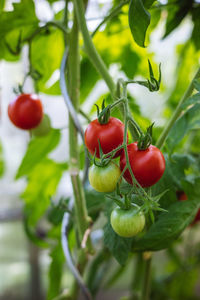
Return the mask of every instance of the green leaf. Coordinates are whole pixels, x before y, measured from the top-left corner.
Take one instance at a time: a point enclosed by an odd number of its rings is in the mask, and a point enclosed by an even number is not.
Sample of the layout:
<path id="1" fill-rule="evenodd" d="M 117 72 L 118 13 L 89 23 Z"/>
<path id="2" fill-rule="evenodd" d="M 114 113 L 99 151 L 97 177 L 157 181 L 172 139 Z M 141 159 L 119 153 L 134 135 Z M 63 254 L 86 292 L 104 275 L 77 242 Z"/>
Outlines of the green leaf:
<path id="1" fill-rule="evenodd" d="M 133 50 L 130 44 L 128 44 L 124 47 L 122 48 L 120 62 L 121 66 L 121 70 L 125 72 L 126 76 L 131 79 L 137 74 L 139 66 L 141 61 L 141 57 L 134 51 Z"/>
<path id="2" fill-rule="evenodd" d="M 181 1 L 180 1 L 170 9 L 168 11 L 168 16 L 166 24 L 165 34 L 164 34 L 163 38 L 167 37 L 172 31 L 178 27 L 181 22 L 189 12 L 193 5 L 193 1 L 183 0 Z"/>
<path id="3" fill-rule="evenodd" d="M 47 300 L 51 300 L 55 298 L 55 297 L 59 295 L 61 287 L 61 283 L 63 272 L 63 266 L 65 262 L 65 260 L 62 248 L 61 243 L 58 243 L 51 251 L 50 255 L 51 259 L 51 262 L 48 275 L 49 279 L 47 294 Z"/>
<path id="4" fill-rule="evenodd" d="M 191 156 L 186 154 L 174 154 L 169 158 L 168 155 L 165 155 L 166 167 L 164 174 L 157 184 L 156 184 L 151 188 L 152 192 L 152 196 L 155 196 L 162 193 L 167 189 L 169 190 L 163 195 L 159 201 L 161 207 L 168 210 L 169 206 L 177 201 L 176 191 L 178 190 L 182 190 L 183 189 L 182 185 L 182 181 L 186 179 L 186 172 L 192 165 L 196 164 L 196 163 L 195 159 Z"/>
<path id="5" fill-rule="evenodd" d="M 129 8 L 129 24 L 131 31 L 133 37 L 135 41 L 139 46 L 144 47 L 145 47 L 145 37 L 147 29 L 150 23 L 150 15 L 148 11 L 145 8 L 143 4 L 142 0 L 131 0 L 131 2 Z"/>
<path id="6" fill-rule="evenodd" d="M 149 9 L 153 4 L 156 0 L 144 0 L 144 4 L 145 8 Z"/>
<path id="7" fill-rule="evenodd" d="M 0 14 L 3 10 L 5 5 L 5 0 L 1 0 L 0 3 Z"/>
<path id="8" fill-rule="evenodd" d="M 194 86 L 197 91 L 200 92 L 200 78 L 199 78 L 195 80 L 194 81 Z"/>
<path id="9" fill-rule="evenodd" d="M 37 26 L 39 22 L 39 21 L 36 16 L 35 12 L 35 8 L 34 1 L 30 0 L 23 0 L 19 3 L 13 3 L 13 11 L 5 11 L 1 12 L 0 17 L 0 39 L 1 39 L 8 33 L 14 29 L 20 29 L 25 28 L 31 26 Z"/>
<path id="10" fill-rule="evenodd" d="M 199 19 L 200 13 L 200 7 L 196 7 L 196 8 L 192 10 L 192 18 L 194 25 L 192 33 L 192 40 L 197 50 L 199 50 L 200 48 L 200 41 L 199 37 L 200 27 L 200 17 Z"/>
<path id="11" fill-rule="evenodd" d="M 184 110 L 188 107 L 197 103 L 200 103 L 200 93 L 196 93 L 198 94 L 195 94 L 187 99 L 182 105 L 182 109 Z M 197 80 L 194 84 L 197 90 L 198 86 L 198 82 Z M 200 86 L 199 87 L 200 89 Z"/>
<path id="12" fill-rule="evenodd" d="M 16 179 L 29 174 L 35 166 L 57 146 L 60 140 L 60 131 L 55 129 L 52 129 L 47 135 L 41 138 L 42 137 L 37 137 L 31 140 L 29 144 L 25 155 L 20 166 L 16 175 Z"/>
<path id="13" fill-rule="evenodd" d="M 47 158 L 45 158 L 37 164 L 34 168 L 29 171 L 28 180 L 28 184 L 25 190 L 21 196 L 25 202 L 26 206 L 25 206 L 29 221 L 32 226 L 36 225 L 38 221 L 44 213 L 48 207 L 50 203 L 50 199 L 55 193 L 60 180 L 63 173 L 67 168 L 67 163 L 57 163 Z"/>
<path id="14" fill-rule="evenodd" d="M 59 79 L 59 71 L 62 58 L 64 50 L 64 46 L 63 33 L 57 29 L 52 28 L 48 31 L 35 37 L 32 43 L 31 52 L 31 58 L 32 68 L 41 74 L 41 79 L 37 80 L 36 85 L 39 90 L 44 93 L 51 94 L 56 94 L 54 95 L 60 94 Z M 56 74 L 57 71 L 57 76 Z"/>
<path id="15" fill-rule="evenodd" d="M 168 137 L 166 141 L 167 146 L 171 154 L 173 152 L 175 148 L 178 144 L 188 132 L 188 131 L 192 129 L 196 129 L 200 128 L 200 103 L 197 103 L 188 110 L 178 119 L 173 127 L 170 132 Z"/>
<path id="16" fill-rule="evenodd" d="M 57 204 L 52 203 L 52 204 L 48 211 L 47 217 L 49 222 L 53 224 L 55 226 L 59 226 L 57 225 L 61 224 L 64 214 L 66 211 L 68 207 L 69 198 L 66 199 L 62 198 L 61 198 Z"/>
<path id="17" fill-rule="evenodd" d="M 100 79 L 100 75 L 99 74 L 91 63 L 88 58 L 84 57 L 83 56 L 81 63 L 81 73 L 80 90 L 80 94 L 81 100 L 80 98 L 81 103 L 83 103 L 91 91 L 94 86 L 95 86 L 96 82 Z"/>
<path id="18" fill-rule="evenodd" d="M 172 242 L 178 238 L 183 231 L 193 220 L 200 206 L 199 191 L 198 187 L 198 195 L 196 191 L 192 194 L 191 190 L 188 195 L 188 201 L 180 201 L 173 204 L 169 207 L 168 212 L 160 214 L 158 220 L 152 225 L 148 231 L 142 238 L 137 240 L 133 242 L 133 250 L 146 251 L 155 251 L 164 249 L 169 247 Z M 190 184 L 190 189 L 195 190 L 196 186 L 200 187 L 200 179 L 198 179 L 193 187 Z"/>
<path id="19" fill-rule="evenodd" d="M 89 214 L 93 221 L 95 221 L 99 216 L 102 211 L 103 210 L 104 210 L 108 202 L 104 194 L 96 192 L 97 191 L 91 190 L 85 190 L 86 203 L 88 211 Z"/>
<path id="20" fill-rule="evenodd" d="M 108 247 L 108 248 L 112 254 L 116 259 L 119 263 L 119 264 L 124 265 L 128 258 L 129 253 L 131 249 L 131 247 L 132 239 L 128 238 L 123 238 L 117 235 L 113 230 L 109 222 L 108 222 L 106 226 L 104 228 L 104 242 L 106 247 Z"/>

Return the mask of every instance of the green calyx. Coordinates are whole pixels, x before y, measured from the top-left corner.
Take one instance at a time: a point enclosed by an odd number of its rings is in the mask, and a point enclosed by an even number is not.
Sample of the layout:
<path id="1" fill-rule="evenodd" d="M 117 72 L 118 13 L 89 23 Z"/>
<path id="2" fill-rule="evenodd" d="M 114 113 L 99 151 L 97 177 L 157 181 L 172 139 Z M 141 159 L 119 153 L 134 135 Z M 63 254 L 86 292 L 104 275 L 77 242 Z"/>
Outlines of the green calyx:
<path id="1" fill-rule="evenodd" d="M 108 195 L 105 196 L 111 199 L 115 202 L 117 206 L 121 208 L 123 210 L 130 210 L 132 206 L 132 204 L 130 198 L 126 195 L 124 195 L 124 198 L 121 194 L 120 197 L 116 197 L 115 195 L 115 197 Z"/>
<path id="2" fill-rule="evenodd" d="M 147 129 L 146 133 L 145 134 L 141 134 L 141 136 L 140 136 L 138 141 L 137 146 L 139 150 L 145 150 L 151 145 L 152 141 L 152 132 L 154 123 L 152 123 Z"/>
<path id="3" fill-rule="evenodd" d="M 104 158 L 103 155 L 104 155 L 102 149 L 99 139 L 98 141 L 99 147 L 100 159 L 98 162 L 96 159 L 96 149 L 95 151 L 93 159 L 93 164 L 99 167 L 104 167 L 109 164 L 112 158 L 112 156 L 108 158 Z"/>
<path id="4" fill-rule="evenodd" d="M 98 105 L 96 103 L 95 105 L 97 108 L 97 118 L 99 123 L 103 125 L 103 124 L 107 124 L 109 120 L 110 116 L 110 105 L 106 106 L 105 105 L 105 98 L 102 103 L 101 113 L 100 110 L 100 109 Z"/>

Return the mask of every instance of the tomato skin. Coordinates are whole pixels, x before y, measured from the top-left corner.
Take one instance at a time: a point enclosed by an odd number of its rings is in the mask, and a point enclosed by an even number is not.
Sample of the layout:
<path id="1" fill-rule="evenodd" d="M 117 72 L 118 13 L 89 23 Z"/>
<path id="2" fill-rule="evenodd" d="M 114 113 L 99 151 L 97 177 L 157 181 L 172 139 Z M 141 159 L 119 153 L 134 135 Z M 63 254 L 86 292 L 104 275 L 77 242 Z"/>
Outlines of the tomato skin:
<path id="1" fill-rule="evenodd" d="M 88 126 L 85 132 L 85 142 L 86 146 L 91 154 L 94 155 L 96 148 L 96 157 L 100 157 L 98 140 L 99 140 L 104 154 L 108 153 L 122 144 L 123 144 L 124 129 L 124 125 L 119 119 L 112 117 L 110 117 L 108 123 L 106 124 L 100 124 L 97 119 L 93 120 Z M 114 157 L 118 157 L 120 154 L 122 150 L 119 150 L 115 155 Z"/>
<path id="2" fill-rule="evenodd" d="M 9 104 L 8 109 L 8 115 L 12 123 L 17 127 L 24 130 L 29 130 L 34 128 L 38 126 L 42 119 L 43 115 L 43 109 L 41 101 L 36 94 L 20 94 L 14 101 Z"/>
<path id="3" fill-rule="evenodd" d="M 182 191 L 178 191 L 177 194 L 178 200 L 183 201 L 188 200 L 188 198 L 186 194 L 184 194 L 186 193 Z M 200 221 L 200 208 L 197 212 L 197 213 L 194 219 L 190 225 L 192 225 L 192 226 L 196 224 L 196 223 Z"/>
<path id="4" fill-rule="evenodd" d="M 31 130 L 31 132 L 34 136 L 39 137 L 41 137 L 47 135 L 51 129 L 51 123 L 50 119 L 48 115 L 44 114 L 42 119 L 38 126 Z"/>
<path id="5" fill-rule="evenodd" d="M 129 210 L 124 210 L 118 207 L 113 210 L 111 214 L 111 225 L 113 229 L 119 236 L 124 237 L 132 237 L 136 235 L 143 230 L 143 229 L 145 225 L 145 217 L 143 213 L 138 211 L 140 209 L 137 207 L 132 206 Z"/>
<path id="6" fill-rule="evenodd" d="M 120 170 L 119 166 L 112 162 L 109 163 L 109 164 L 104 167 L 100 167 L 95 165 L 90 166 L 88 177 L 89 177 L 89 181 L 91 185 L 96 191 L 101 192 L 111 192 L 115 190 L 121 173 Z"/>
<path id="7" fill-rule="evenodd" d="M 162 176 L 165 170 L 165 160 L 163 155 L 161 151 L 155 146 L 151 145 L 145 150 L 139 150 L 137 146 L 137 142 L 127 145 L 129 161 L 134 175 L 138 182 L 142 187 L 149 187 L 155 184 Z M 126 164 L 126 160 L 124 151 L 123 151 L 120 158 L 120 168 L 122 172 Z M 123 176 L 128 183 L 132 184 L 132 179 L 129 170 L 126 170 Z"/>

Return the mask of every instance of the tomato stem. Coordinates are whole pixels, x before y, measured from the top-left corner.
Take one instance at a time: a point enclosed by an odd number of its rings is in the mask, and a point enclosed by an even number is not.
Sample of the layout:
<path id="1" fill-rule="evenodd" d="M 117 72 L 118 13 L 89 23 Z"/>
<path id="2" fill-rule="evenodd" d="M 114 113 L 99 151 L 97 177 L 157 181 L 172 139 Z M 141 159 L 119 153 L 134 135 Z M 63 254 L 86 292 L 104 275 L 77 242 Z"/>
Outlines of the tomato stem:
<path id="1" fill-rule="evenodd" d="M 147 300 L 151 299 L 149 298 L 151 282 L 151 265 L 152 259 L 151 257 L 149 258 L 148 259 L 144 261 L 144 280 L 143 284 L 142 295 L 141 300 Z"/>

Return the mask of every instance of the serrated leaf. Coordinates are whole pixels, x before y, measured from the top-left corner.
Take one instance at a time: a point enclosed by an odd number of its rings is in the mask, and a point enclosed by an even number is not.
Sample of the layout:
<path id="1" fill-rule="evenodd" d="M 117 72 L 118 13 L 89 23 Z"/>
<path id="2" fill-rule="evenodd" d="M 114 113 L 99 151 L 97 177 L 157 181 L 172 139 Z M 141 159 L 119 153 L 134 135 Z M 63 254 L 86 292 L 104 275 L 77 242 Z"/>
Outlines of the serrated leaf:
<path id="1" fill-rule="evenodd" d="M 158 220 L 153 224 L 145 235 L 140 239 L 133 241 L 133 249 L 135 250 L 144 251 L 148 250 L 153 251 L 161 250 L 169 247 L 172 242 L 178 238 L 183 231 L 193 220 L 197 212 L 200 207 L 200 200 L 199 196 L 200 190 L 200 178 L 196 178 L 194 185 L 186 181 L 184 183 L 184 190 L 188 197 L 188 201 L 178 201 L 169 207 L 168 212 L 160 214 Z"/>
<path id="2" fill-rule="evenodd" d="M 108 248 L 112 254 L 121 265 L 125 264 L 126 260 L 127 261 L 129 253 L 131 249 L 131 247 L 132 239 L 128 238 L 123 238 L 117 235 L 113 230 L 109 222 L 107 224 L 104 228 L 104 242 L 106 247 L 108 247 Z"/>
<path id="3" fill-rule="evenodd" d="M 145 8 L 142 0 L 131 0 L 131 2 L 129 8 L 129 26 L 131 30 L 132 35 L 135 41 L 139 46 L 144 47 L 145 47 L 145 37 L 147 29 L 150 23 L 150 14 Z"/>
<path id="4" fill-rule="evenodd" d="M 57 146 L 60 140 L 60 131 L 56 129 L 52 129 L 47 135 L 41 138 L 42 137 L 35 138 L 31 140 L 28 146 L 26 153 L 18 170 L 16 177 L 16 179 L 29 174 L 35 166 Z"/>
<path id="5" fill-rule="evenodd" d="M 179 202 L 172 204 L 167 212 L 161 214 L 156 223 L 153 224 L 143 238 L 133 243 L 133 249 L 137 251 L 137 250 L 148 251 L 155 251 L 164 249 L 169 247 L 172 242 L 178 238 L 178 237 L 183 231 L 193 220 L 200 206 L 199 198 L 194 200 Z"/>

